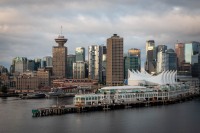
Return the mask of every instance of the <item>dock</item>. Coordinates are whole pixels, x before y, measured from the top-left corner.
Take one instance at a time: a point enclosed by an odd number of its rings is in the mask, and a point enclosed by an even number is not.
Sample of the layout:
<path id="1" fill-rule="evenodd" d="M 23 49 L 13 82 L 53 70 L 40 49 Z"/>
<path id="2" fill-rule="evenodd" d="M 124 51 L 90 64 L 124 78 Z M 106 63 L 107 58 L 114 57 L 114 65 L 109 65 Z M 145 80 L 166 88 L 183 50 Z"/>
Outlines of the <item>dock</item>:
<path id="1" fill-rule="evenodd" d="M 126 102 L 118 103 L 101 104 L 87 105 L 80 104 L 76 105 L 58 105 L 50 107 L 42 108 L 32 109 L 32 117 L 42 117 L 49 116 L 62 115 L 72 113 L 81 113 L 86 112 L 103 111 L 107 111 L 121 109 L 137 108 L 142 107 L 146 107 L 157 106 L 174 104 L 179 103 L 186 101 L 188 101 L 200 96 L 199 94 L 195 94 L 197 95 L 189 95 L 187 96 L 174 99 L 166 100 L 161 100 L 143 101 Z"/>

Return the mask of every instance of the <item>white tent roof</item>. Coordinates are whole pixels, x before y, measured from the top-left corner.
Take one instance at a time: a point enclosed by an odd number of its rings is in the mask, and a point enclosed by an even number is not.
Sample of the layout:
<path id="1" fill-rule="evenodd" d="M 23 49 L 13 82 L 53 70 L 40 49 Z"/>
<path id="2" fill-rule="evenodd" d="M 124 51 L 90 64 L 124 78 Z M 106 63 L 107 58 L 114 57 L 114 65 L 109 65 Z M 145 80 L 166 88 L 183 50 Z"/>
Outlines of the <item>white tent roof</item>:
<path id="1" fill-rule="evenodd" d="M 147 73 L 146 71 L 142 72 L 137 71 L 137 72 L 133 70 L 132 73 L 129 69 L 128 71 L 128 82 L 139 81 L 145 81 L 146 83 L 163 85 L 168 84 L 174 84 L 176 83 L 175 80 L 177 73 L 177 71 L 164 71 L 158 75 L 157 76 L 153 76 Z"/>

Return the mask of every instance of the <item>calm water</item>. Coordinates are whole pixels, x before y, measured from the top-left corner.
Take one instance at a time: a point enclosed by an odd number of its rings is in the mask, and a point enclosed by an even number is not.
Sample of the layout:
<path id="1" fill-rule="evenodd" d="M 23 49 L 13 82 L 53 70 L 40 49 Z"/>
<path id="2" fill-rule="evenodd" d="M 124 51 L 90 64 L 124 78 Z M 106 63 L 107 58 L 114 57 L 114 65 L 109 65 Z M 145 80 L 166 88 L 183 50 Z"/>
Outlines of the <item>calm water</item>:
<path id="1" fill-rule="evenodd" d="M 68 114 L 60 116 L 50 116 L 46 117 L 32 118 L 31 109 L 41 107 L 46 107 L 51 105 L 56 104 L 56 99 L 49 99 L 27 100 L 23 100 L 15 98 L 0 99 L 0 133 L 200 133 L 200 99 L 195 99 L 195 100 L 173 105 L 141 108 L 126 109 L 111 111 L 104 112 L 104 111 L 97 112 Z M 64 99 L 59 99 L 59 103 L 64 103 L 68 104 L 72 103 L 72 98 L 66 98 Z"/>

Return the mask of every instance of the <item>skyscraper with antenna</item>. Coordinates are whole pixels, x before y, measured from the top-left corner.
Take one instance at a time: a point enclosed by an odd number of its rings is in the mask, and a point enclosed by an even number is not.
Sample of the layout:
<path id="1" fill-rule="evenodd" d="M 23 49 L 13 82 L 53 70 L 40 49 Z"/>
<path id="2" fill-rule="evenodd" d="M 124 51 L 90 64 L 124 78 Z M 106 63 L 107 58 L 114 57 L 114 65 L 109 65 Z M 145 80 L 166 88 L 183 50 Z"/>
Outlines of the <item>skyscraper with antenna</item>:
<path id="1" fill-rule="evenodd" d="M 53 63 L 52 61 L 53 69 L 53 76 L 56 78 L 65 78 L 67 73 L 67 47 L 64 46 L 64 45 L 67 41 L 68 39 L 63 36 L 62 33 L 62 25 L 61 27 L 61 31 L 59 36 L 57 37 L 59 38 L 55 38 L 55 42 L 59 45 L 57 46 L 53 46 L 52 52 L 53 58 Z"/>

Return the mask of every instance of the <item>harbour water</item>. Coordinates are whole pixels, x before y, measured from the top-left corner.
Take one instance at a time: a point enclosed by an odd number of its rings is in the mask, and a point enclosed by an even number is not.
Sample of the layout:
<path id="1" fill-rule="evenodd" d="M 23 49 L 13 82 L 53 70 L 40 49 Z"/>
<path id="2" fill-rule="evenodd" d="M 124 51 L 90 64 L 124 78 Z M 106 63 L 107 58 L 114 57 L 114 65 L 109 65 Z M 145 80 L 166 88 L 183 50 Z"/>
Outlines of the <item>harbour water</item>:
<path id="1" fill-rule="evenodd" d="M 54 116 L 44 117 L 32 118 L 32 114 L 31 110 L 35 108 L 44 107 L 48 107 L 57 103 L 57 99 L 33 99 L 23 100 L 16 98 L 11 98 L 0 98 L 0 133 L 200 133 L 200 98 L 194 99 L 191 101 L 187 101 L 182 103 L 170 105 L 139 108 L 134 108 L 117 110 L 109 111 L 101 111 L 97 112 L 81 113 L 68 114 L 59 116 Z M 63 98 L 58 100 L 60 104 L 72 104 L 72 98 Z"/>

